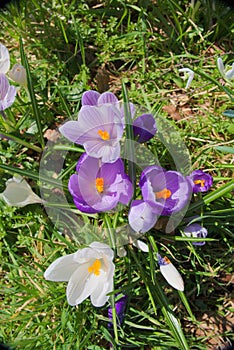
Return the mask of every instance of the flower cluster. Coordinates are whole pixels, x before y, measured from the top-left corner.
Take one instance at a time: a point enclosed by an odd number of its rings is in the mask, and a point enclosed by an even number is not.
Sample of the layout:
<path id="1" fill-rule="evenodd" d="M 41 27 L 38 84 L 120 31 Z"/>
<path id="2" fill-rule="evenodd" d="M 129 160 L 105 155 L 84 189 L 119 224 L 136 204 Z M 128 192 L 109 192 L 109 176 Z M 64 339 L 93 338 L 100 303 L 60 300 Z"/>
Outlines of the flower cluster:
<path id="1" fill-rule="evenodd" d="M 91 90 L 84 93 L 82 97 L 82 105 L 77 121 L 69 121 L 60 127 L 60 131 L 66 138 L 75 143 L 83 145 L 85 152 L 78 160 L 75 173 L 69 179 L 68 188 L 73 198 L 74 203 L 81 212 L 88 213 L 105 213 L 114 209 L 119 203 L 130 206 L 128 217 L 129 226 L 136 234 L 148 232 L 154 226 L 160 216 L 169 216 L 180 211 L 187 206 L 193 193 L 208 191 L 212 183 L 212 177 L 200 170 L 193 171 L 188 177 L 177 171 L 165 169 L 157 165 L 152 165 L 143 169 L 139 182 L 143 199 L 133 198 L 135 185 L 126 172 L 124 162 L 120 157 L 120 147 L 126 125 L 123 105 L 113 93 L 107 92 L 101 94 Z M 94 242 L 87 248 L 81 249 L 76 253 L 58 259 L 45 271 L 45 278 L 54 281 L 68 281 L 67 296 L 69 304 L 77 305 L 90 295 L 92 303 L 96 306 L 102 306 L 108 299 L 107 293 L 112 292 L 114 268 L 112 263 L 113 255 L 112 250 L 104 244 Z M 152 114 L 143 114 L 135 118 L 136 109 L 130 102 L 129 107 L 132 118 L 132 128 L 136 143 L 146 142 L 156 134 L 157 130 L 155 120 Z M 169 259 L 163 258 L 158 254 L 158 261 L 161 272 L 170 285 L 183 292 L 184 284 L 181 276 Z M 126 301 L 126 296 L 121 301 L 120 311 L 117 304 L 117 315 L 121 324 Z M 148 247 L 144 242 L 137 240 L 133 244 L 144 252 L 148 252 Z M 109 317 L 112 318 L 112 311 L 109 311 Z M 86 281 L 82 289 L 82 281 Z"/>

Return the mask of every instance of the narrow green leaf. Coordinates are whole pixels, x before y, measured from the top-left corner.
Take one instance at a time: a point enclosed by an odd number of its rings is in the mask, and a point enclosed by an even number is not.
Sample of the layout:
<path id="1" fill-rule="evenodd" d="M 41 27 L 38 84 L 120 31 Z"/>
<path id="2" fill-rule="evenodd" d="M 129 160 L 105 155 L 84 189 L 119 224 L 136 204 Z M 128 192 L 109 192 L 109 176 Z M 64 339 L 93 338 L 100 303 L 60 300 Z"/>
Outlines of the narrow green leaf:
<path id="1" fill-rule="evenodd" d="M 28 90 L 32 105 L 32 107 L 36 122 L 39 134 L 39 140 L 42 147 L 43 149 L 44 147 L 44 141 L 42 128 L 40 111 L 38 107 L 37 101 L 35 95 L 30 69 L 27 57 L 25 54 L 23 45 L 22 38 L 20 40 L 20 48 L 22 65 L 25 67 L 27 74 L 27 76 Z"/>

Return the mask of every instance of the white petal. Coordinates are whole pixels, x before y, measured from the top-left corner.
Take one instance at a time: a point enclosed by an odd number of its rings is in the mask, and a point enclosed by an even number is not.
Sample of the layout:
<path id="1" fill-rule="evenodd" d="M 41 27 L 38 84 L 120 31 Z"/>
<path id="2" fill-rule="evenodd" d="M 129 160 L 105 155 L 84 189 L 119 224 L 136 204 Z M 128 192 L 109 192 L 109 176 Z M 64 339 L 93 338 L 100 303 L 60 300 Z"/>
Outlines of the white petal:
<path id="1" fill-rule="evenodd" d="M 140 240 L 137 240 L 133 242 L 133 245 L 140 249 L 141 251 L 145 252 L 149 252 L 149 249 L 147 244 Z"/>
<path id="2" fill-rule="evenodd" d="M 109 298 L 110 297 L 106 295 L 113 290 L 113 278 L 108 280 L 107 281 L 107 277 L 105 273 L 101 273 L 98 277 L 99 278 L 98 283 L 95 289 L 91 294 L 91 300 L 92 304 L 96 307 L 100 307 L 104 305 L 107 301 Z"/>
<path id="3" fill-rule="evenodd" d="M 226 70 L 225 77 L 230 80 L 234 77 L 234 62 L 232 65 L 232 68 L 227 71 Z"/>
<path id="4" fill-rule="evenodd" d="M 95 242 L 97 241 L 93 242 L 88 246 L 93 249 L 94 249 L 100 253 L 100 254 L 104 254 L 104 255 L 108 256 L 108 258 L 112 260 L 114 256 L 114 252 L 113 251 L 108 245 L 100 242 Z"/>
<path id="5" fill-rule="evenodd" d="M 187 74 L 188 75 L 188 79 L 185 89 L 188 89 L 190 86 L 194 77 L 194 73 L 193 70 L 192 70 L 189 68 L 182 68 L 178 70 L 180 71 L 178 72 L 183 72 Z"/>
<path id="6" fill-rule="evenodd" d="M 14 176 L 13 178 L 9 179 L 6 183 L 6 187 L 5 191 L 1 194 L 1 196 L 5 201 L 8 205 L 12 206 L 21 207 L 25 206 L 29 204 L 38 203 L 44 203 L 44 200 L 43 200 L 33 192 L 31 188 L 27 182 L 20 176 Z"/>
<path id="7" fill-rule="evenodd" d="M 222 59 L 220 57 L 217 59 L 217 63 L 218 69 L 220 73 L 223 77 L 225 77 L 224 66 Z"/>
<path id="8" fill-rule="evenodd" d="M 184 291 L 184 283 L 182 278 L 180 274 L 173 264 L 170 262 L 169 264 L 160 266 L 160 270 L 162 274 L 169 284 L 174 288 L 180 291 Z"/>
<path id="9" fill-rule="evenodd" d="M 99 279 L 101 274 L 97 276 L 88 272 L 88 267 L 90 266 L 89 262 L 78 267 L 76 270 L 72 275 L 69 281 L 67 288 L 67 299 L 69 304 L 73 306 L 79 304 L 92 294 L 91 293 L 96 289 L 96 288 L 99 282 Z"/>
<path id="10" fill-rule="evenodd" d="M 45 279 L 52 281 L 58 281 L 56 282 L 63 281 L 69 281 L 69 280 L 74 272 L 76 271 L 79 266 L 75 260 L 74 259 L 75 254 L 68 254 L 70 255 L 63 256 L 55 260 L 47 269 L 44 274 Z"/>

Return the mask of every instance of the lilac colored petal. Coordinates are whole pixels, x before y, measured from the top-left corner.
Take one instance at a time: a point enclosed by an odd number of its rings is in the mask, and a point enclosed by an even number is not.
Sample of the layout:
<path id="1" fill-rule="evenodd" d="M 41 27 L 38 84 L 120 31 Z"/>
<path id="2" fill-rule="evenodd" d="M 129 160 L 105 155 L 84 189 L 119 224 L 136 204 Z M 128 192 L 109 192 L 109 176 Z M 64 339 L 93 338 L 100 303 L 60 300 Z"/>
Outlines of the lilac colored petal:
<path id="1" fill-rule="evenodd" d="M 16 88 L 13 86 L 9 86 L 9 88 L 4 100 L 2 102 L 2 106 L 3 110 L 7 109 L 9 107 L 14 103 L 16 94 Z"/>
<path id="2" fill-rule="evenodd" d="M 7 95 L 8 90 L 10 85 L 9 84 L 7 77 L 4 75 L 6 74 L 0 73 L 0 100 L 4 100 L 6 95 Z"/>
<path id="3" fill-rule="evenodd" d="M 0 44 L 0 73 L 4 73 L 5 74 L 9 71 L 10 67 L 10 57 L 9 52 L 6 46 L 2 44 Z"/>
<path id="4" fill-rule="evenodd" d="M 129 213 L 128 220 L 129 220 L 129 224 L 135 232 L 144 233 L 150 230 L 155 224 L 158 218 L 158 217 L 152 210 L 151 206 L 147 203 L 142 200 L 136 200 L 132 201 L 131 206 Z"/>
<path id="5" fill-rule="evenodd" d="M 200 238 L 206 238 L 208 234 L 208 233 L 207 229 L 199 224 L 195 223 L 189 225 L 185 227 L 184 226 L 183 232 L 187 237 Z M 205 244 L 205 240 L 204 242 L 200 241 L 197 242 L 193 241 L 192 243 L 193 245 L 202 246 Z"/>
<path id="6" fill-rule="evenodd" d="M 101 94 L 98 99 L 97 104 L 97 105 L 108 104 L 106 103 L 112 104 L 116 104 L 116 106 L 119 102 L 117 98 L 113 93 L 109 92 L 105 92 Z"/>
<path id="7" fill-rule="evenodd" d="M 157 130 L 156 125 L 155 119 L 153 118 L 152 114 L 144 114 L 142 115 L 133 121 L 133 128 L 134 136 L 140 144 L 146 142 L 152 138 L 155 134 Z"/>
<path id="8" fill-rule="evenodd" d="M 97 105 L 98 98 L 100 97 L 100 93 L 97 93 L 99 92 L 93 90 L 89 90 L 89 91 L 84 92 L 82 96 L 82 106 L 87 106 L 85 105 L 93 106 Z"/>
<path id="9" fill-rule="evenodd" d="M 208 191 L 212 185 L 213 183 L 213 179 L 211 175 L 202 171 L 203 170 L 194 170 L 188 177 L 188 179 L 191 180 L 192 185 L 193 189 L 193 193 L 204 192 Z"/>

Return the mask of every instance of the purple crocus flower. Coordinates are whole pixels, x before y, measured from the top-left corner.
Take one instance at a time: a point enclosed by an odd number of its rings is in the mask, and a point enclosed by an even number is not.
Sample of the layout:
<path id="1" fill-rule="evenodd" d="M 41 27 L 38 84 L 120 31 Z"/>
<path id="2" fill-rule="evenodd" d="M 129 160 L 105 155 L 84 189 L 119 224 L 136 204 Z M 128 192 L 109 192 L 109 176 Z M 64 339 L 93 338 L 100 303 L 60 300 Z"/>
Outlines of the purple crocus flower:
<path id="1" fill-rule="evenodd" d="M 62 134 L 71 141 L 84 146 L 85 150 L 90 157 L 101 158 L 103 162 L 115 162 L 120 156 L 120 147 L 119 142 L 123 134 L 124 126 L 120 112 L 113 104 L 107 104 L 107 103 L 99 106 L 87 105 L 81 108 L 78 117 L 78 121 L 69 121 L 62 125 L 59 129 Z"/>
<path id="2" fill-rule="evenodd" d="M 95 213 L 107 211 L 113 209 L 119 202 L 126 205 L 128 204 L 133 194 L 133 186 L 127 174 L 125 174 L 123 161 L 119 159 L 112 163 L 102 163 L 99 159 L 89 156 L 85 153 L 80 157 L 76 168 L 77 174 L 73 174 L 70 178 L 68 186 L 69 190 L 73 197 L 74 202 L 76 206 L 80 211 L 88 213 Z"/>
<path id="3" fill-rule="evenodd" d="M 188 202 L 192 192 L 192 188 L 189 180 L 187 179 L 178 172 L 174 171 L 168 171 L 156 165 L 154 166 L 149 166 L 142 172 L 139 184 L 142 192 L 143 200 L 136 200 L 131 203 L 131 206 L 128 219 L 129 223 L 133 230 L 140 233 L 144 233 L 151 229 L 155 224 L 159 216 L 162 215 L 168 216 L 181 210 Z"/>
<path id="4" fill-rule="evenodd" d="M 213 179 L 211 175 L 202 171 L 203 170 L 195 170 L 188 176 L 189 180 L 191 180 L 193 188 L 193 193 L 204 192 L 208 191 L 212 185 L 213 183 Z"/>
<path id="5" fill-rule="evenodd" d="M 133 130 L 134 136 L 139 143 L 143 143 L 146 142 L 152 138 L 155 134 L 157 130 L 155 120 L 152 114 L 144 114 L 140 116 L 133 121 Z"/>
<path id="6" fill-rule="evenodd" d="M 128 299 L 127 295 L 123 295 L 119 300 L 115 302 L 115 306 L 117 318 L 117 323 L 119 326 L 123 323 L 125 311 L 127 303 L 127 299 Z M 108 318 L 109 318 L 111 322 L 108 323 L 108 328 L 112 329 L 113 327 L 112 318 L 113 320 L 112 313 L 112 307 L 108 308 Z"/>
<path id="7" fill-rule="evenodd" d="M 142 194 L 144 201 L 148 203 L 156 214 L 166 215 L 166 216 L 180 211 L 188 202 L 192 191 L 190 182 L 180 173 L 176 171 L 167 171 L 159 166 L 149 166 L 142 172 L 140 180 L 140 186 Z"/>
<path id="8" fill-rule="evenodd" d="M 16 89 L 14 86 L 10 85 L 6 76 L 2 73 L 0 73 L 0 111 L 3 111 L 12 105 L 15 99 L 16 93 Z"/>
<path id="9" fill-rule="evenodd" d="M 208 232 L 206 228 L 197 223 L 193 223 L 183 228 L 183 232 L 185 236 L 189 237 L 198 238 L 206 238 Z M 199 241 L 197 242 L 193 241 L 192 244 L 194 245 L 203 246 L 205 243 L 205 241 Z"/>

